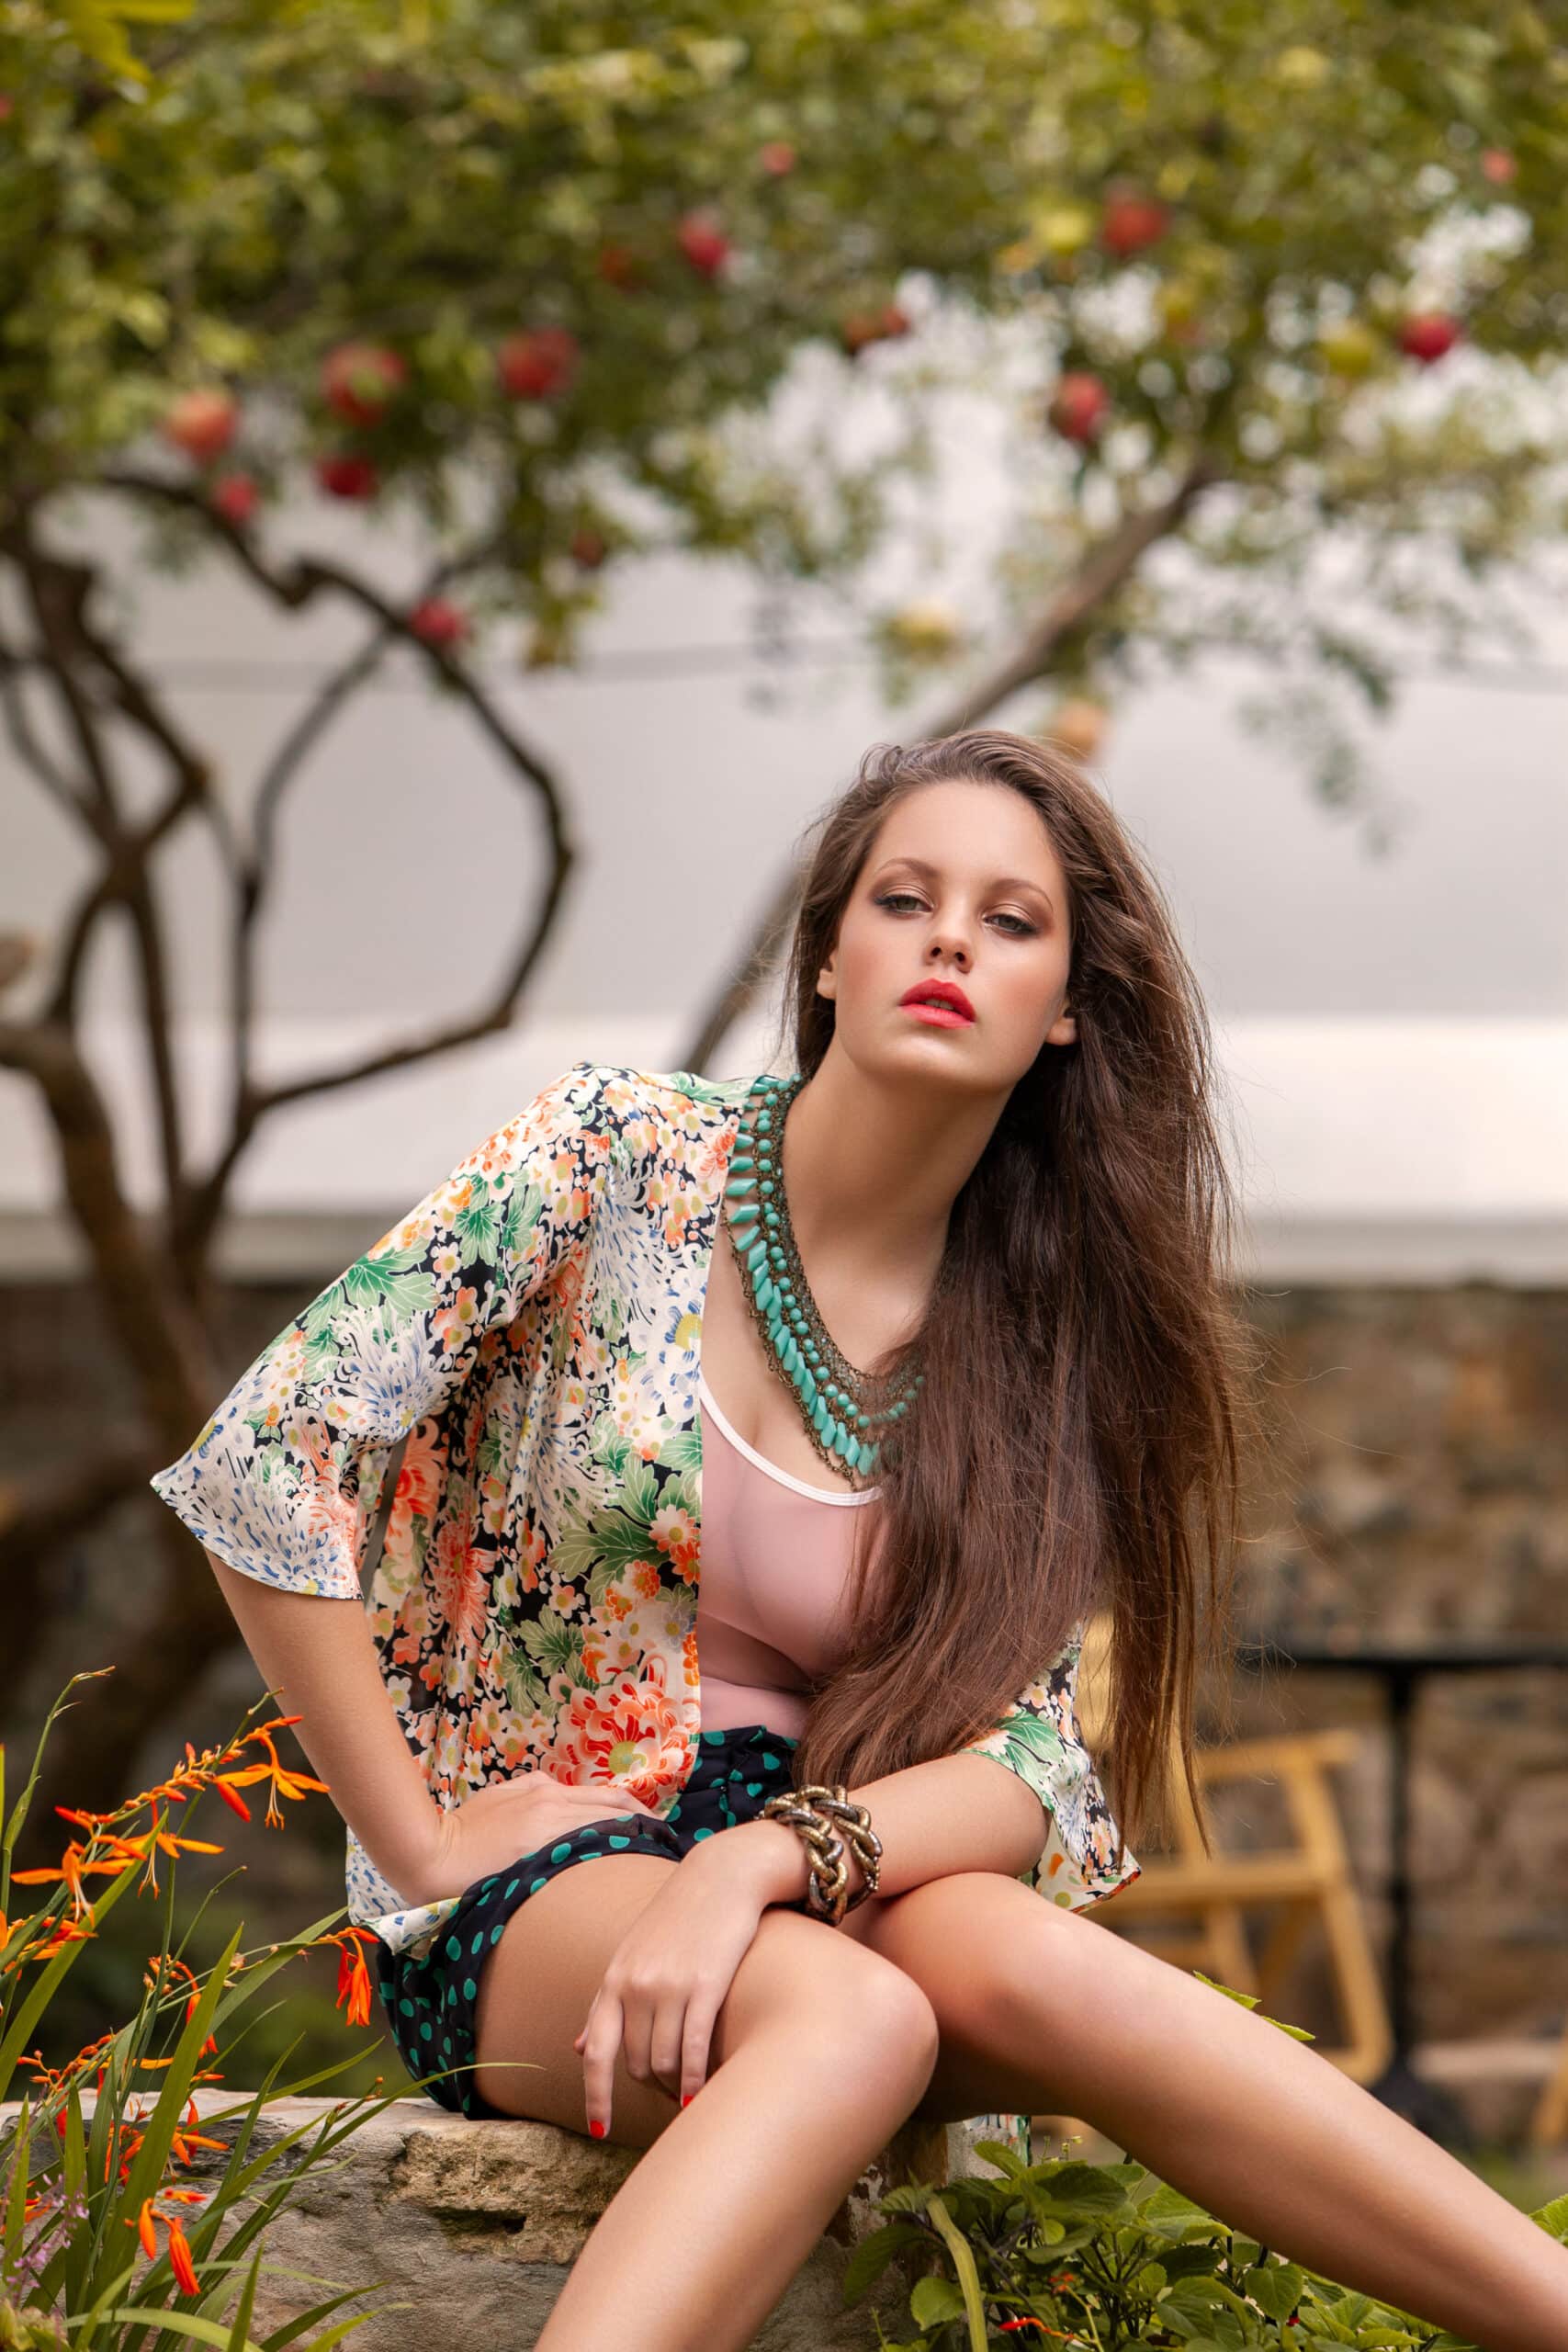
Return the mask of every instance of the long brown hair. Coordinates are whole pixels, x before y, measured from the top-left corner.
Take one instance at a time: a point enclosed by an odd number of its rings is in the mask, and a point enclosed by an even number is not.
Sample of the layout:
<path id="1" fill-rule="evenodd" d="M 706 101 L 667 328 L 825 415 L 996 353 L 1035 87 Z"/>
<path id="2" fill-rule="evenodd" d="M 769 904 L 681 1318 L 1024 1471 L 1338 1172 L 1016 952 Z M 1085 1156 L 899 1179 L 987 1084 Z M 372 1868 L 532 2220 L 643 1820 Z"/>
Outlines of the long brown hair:
<path id="1" fill-rule="evenodd" d="M 1219 1136 L 1208 1015 L 1162 892 L 1106 799 L 1069 752 L 1014 732 L 986 729 L 866 752 L 855 778 L 817 821 L 785 972 L 784 1004 L 797 1069 L 808 1080 L 827 1053 L 836 1012 L 816 984 L 879 825 L 899 797 L 927 782 L 976 779 L 1017 790 L 1040 815 L 1069 886 L 1072 947 L 1067 992 L 1077 1040 L 1043 1050 L 1017 1085 L 955 1202 L 922 1330 L 865 1370 L 883 1377 L 918 1346 L 926 1376 L 908 1447 L 887 1439 L 882 1455 L 878 1577 L 868 1581 L 869 1539 L 858 1529 L 850 1648 L 816 1686 L 793 1766 L 796 1782 L 864 1782 L 957 1750 L 984 1732 L 1098 1610 L 1109 1610 L 1107 1794 L 1125 1845 L 1168 1817 L 1174 1747 L 1209 1851 L 1210 1822 L 1193 1765 L 1194 1692 L 1199 1662 L 1212 1659 L 1232 1591 L 1246 1445 L 1260 1427 L 1250 1380 L 1259 1354 L 1231 1295 L 1235 1202 Z"/>

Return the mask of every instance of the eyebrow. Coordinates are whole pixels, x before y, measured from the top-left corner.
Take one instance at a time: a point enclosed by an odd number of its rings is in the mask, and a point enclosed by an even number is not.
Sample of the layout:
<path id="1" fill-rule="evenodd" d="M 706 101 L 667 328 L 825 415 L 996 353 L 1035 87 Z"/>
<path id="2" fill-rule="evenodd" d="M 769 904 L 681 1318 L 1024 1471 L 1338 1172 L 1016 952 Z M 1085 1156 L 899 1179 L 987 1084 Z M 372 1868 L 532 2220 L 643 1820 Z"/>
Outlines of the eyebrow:
<path id="1" fill-rule="evenodd" d="M 1055 916 L 1055 909 L 1049 894 L 1039 885 L 1024 877 L 1000 876 L 994 878 L 993 887 L 997 888 L 1020 890 L 1038 897 Z M 930 880 L 937 879 L 939 869 L 929 862 L 910 854 L 903 854 L 890 857 L 876 870 L 879 874 L 888 866 L 906 866 Z"/>

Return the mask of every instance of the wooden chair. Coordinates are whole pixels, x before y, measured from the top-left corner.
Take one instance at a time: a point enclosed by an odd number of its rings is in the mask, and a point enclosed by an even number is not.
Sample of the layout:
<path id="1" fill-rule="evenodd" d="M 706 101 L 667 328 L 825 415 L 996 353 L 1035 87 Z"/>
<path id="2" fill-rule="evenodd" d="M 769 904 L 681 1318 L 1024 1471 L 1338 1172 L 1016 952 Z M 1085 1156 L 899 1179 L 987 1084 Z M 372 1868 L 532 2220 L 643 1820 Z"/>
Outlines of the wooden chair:
<path id="1" fill-rule="evenodd" d="M 1263 1851 L 1203 1855 L 1199 1826 L 1175 1761 L 1172 1809 L 1176 1852 L 1139 1857 L 1143 1874 L 1109 1898 L 1102 1917 L 1112 1928 L 1177 1914 L 1196 1923 L 1185 1933 L 1165 1929 L 1140 1942 L 1258 1998 L 1266 2013 L 1307 1928 L 1316 1923 L 1325 1938 L 1346 2041 L 1338 2050 L 1311 2045 L 1362 2085 L 1380 2075 L 1393 2053 L 1392 2027 L 1328 1774 L 1354 1758 L 1361 1735 L 1348 1728 L 1254 1737 L 1196 1751 L 1196 1770 L 1204 1787 L 1255 1776 L 1280 1780 L 1296 1843 Z M 1111 1620 L 1102 1612 L 1088 1626 L 1076 1690 L 1080 1733 L 1093 1754 L 1114 1745 L 1105 1711 Z M 1256 1963 L 1246 1933 L 1245 1914 L 1264 1905 L 1279 1911 Z"/>
<path id="2" fill-rule="evenodd" d="M 1554 2147 L 1568 2140 L 1568 2029 L 1564 2030 L 1554 2070 L 1542 2090 L 1530 2122 L 1529 2138 L 1532 2145 L 1543 2149 Z"/>

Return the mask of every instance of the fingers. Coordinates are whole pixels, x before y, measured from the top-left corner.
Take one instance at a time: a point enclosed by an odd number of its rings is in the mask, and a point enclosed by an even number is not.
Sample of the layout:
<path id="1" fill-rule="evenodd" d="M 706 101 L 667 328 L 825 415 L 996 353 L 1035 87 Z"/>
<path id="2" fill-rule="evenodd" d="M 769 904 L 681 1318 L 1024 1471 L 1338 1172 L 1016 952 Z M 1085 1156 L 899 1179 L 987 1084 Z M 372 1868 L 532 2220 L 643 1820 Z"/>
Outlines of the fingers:
<path id="1" fill-rule="evenodd" d="M 684 2109 L 705 2081 L 717 2003 L 699 1995 L 667 1996 L 660 2001 L 622 2000 L 601 1985 L 585 2024 L 572 2042 L 583 2059 L 585 2108 L 589 2131 L 594 2138 L 607 2137 L 612 2119 L 614 2071 L 617 2053 L 624 2051 L 627 2071 L 638 2081 L 652 2080 Z"/>
<path id="2" fill-rule="evenodd" d="M 650 2075 L 671 2099 L 680 2096 L 684 2086 L 682 2080 L 683 2028 L 688 2007 L 687 1997 L 683 1995 L 665 1997 L 652 2013 L 649 2049 Z"/>
<path id="3" fill-rule="evenodd" d="M 713 2030 L 720 2003 L 698 1990 L 693 1993 L 686 2005 L 681 2048 L 680 2102 L 683 2109 L 707 2078 Z"/>
<path id="4" fill-rule="evenodd" d="M 607 2137 L 612 2119 L 614 2066 L 623 2038 L 626 2013 L 618 1998 L 601 1985 L 579 2040 L 582 2046 L 585 2106 L 589 2132 L 596 2139 Z"/>

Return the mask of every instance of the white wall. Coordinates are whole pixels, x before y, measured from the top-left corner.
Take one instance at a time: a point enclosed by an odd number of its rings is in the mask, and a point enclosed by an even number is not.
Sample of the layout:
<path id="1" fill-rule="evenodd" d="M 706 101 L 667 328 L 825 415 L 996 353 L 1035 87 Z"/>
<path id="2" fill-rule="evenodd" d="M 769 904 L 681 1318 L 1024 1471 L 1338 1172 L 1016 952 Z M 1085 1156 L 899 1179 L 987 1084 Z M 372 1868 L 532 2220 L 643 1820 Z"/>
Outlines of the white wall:
<path id="1" fill-rule="evenodd" d="M 1252 1250 L 1267 1272 L 1562 1280 L 1568 1273 L 1568 799 L 1563 701 L 1548 684 L 1509 693 L 1453 678 L 1416 680 L 1374 749 L 1404 818 L 1393 852 L 1370 857 L 1355 828 L 1310 801 L 1296 770 L 1241 731 L 1231 706 L 1258 677 L 1229 662 L 1125 705 L 1098 765 L 1105 788 L 1161 874 L 1207 995 L 1235 1102 Z M 496 695 L 560 775 L 580 849 L 567 912 L 514 1033 L 434 1065 L 292 1109 L 268 1124 L 239 1176 L 233 1268 L 314 1266 L 361 1247 L 558 1069 L 581 1057 L 670 1069 L 796 837 L 874 741 L 914 738 L 942 696 L 889 712 L 844 624 L 818 616 L 811 632 L 841 650 L 793 667 L 779 707 L 758 707 L 762 664 L 745 656 L 752 591 L 738 573 L 665 557 L 625 577 L 574 673 L 523 673 L 513 628 L 491 651 Z M 292 796 L 263 966 L 263 1072 L 313 1067 L 446 1018 L 489 995 L 539 873 L 536 812 L 454 706 L 432 700 L 415 666 L 394 665 L 335 728 Z M 320 671 L 358 638 L 337 609 L 280 622 L 226 574 L 174 581 L 141 574 L 125 624 L 193 733 L 217 758 L 222 798 L 240 822 L 257 774 Z M 194 828 L 165 857 L 160 887 L 169 917 L 196 1144 L 211 1141 L 219 1106 L 223 989 L 219 871 Z M 0 1272 L 17 1279 L 79 1262 L 58 1216 L 52 1140 L 26 1080 L 0 1072 Z M 52 935 L 88 871 L 78 840 L 0 741 L 5 813 L 0 925 Z M 142 1203 L 155 1194 L 129 964 L 118 935 L 93 966 L 87 1037 L 96 1070 L 123 1113 L 127 1182 Z M 310 503 L 277 527 L 300 544 L 358 546 L 358 524 Z M 753 1021 L 733 1035 L 719 1068 L 761 1066 L 772 1022 Z M 129 549 L 122 518 L 83 510 L 81 540 Z M 1568 667 L 1568 628 L 1539 604 L 1542 657 Z M 395 534 L 377 543 L 389 578 L 412 578 Z M 997 723 L 1029 725 L 1043 703 L 1029 696 Z"/>

